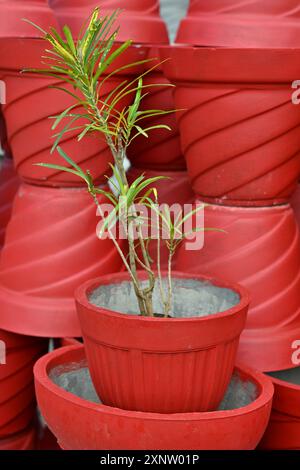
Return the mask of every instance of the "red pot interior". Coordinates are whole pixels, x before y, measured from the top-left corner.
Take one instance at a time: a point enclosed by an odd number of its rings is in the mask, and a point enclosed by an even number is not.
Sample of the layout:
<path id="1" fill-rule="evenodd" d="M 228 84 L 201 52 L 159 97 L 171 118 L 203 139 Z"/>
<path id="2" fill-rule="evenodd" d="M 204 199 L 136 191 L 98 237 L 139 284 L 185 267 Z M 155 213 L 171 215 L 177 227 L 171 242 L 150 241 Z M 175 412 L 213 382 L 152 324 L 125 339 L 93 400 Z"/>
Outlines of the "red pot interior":
<path id="1" fill-rule="evenodd" d="M 300 367 L 290 370 L 272 373 L 272 380 L 275 390 L 272 412 L 270 422 L 260 446 L 262 449 L 283 450 L 300 450 L 300 413 L 299 409 L 300 397 Z"/>

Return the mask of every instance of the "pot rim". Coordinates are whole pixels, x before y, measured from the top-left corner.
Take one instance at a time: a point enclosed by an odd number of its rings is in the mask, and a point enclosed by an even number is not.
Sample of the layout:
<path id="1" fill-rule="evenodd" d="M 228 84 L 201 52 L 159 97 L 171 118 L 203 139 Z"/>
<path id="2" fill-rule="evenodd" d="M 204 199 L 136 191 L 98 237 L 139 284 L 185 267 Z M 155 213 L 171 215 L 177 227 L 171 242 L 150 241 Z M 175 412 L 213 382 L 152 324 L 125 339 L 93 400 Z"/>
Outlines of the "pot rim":
<path id="1" fill-rule="evenodd" d="M 282 389 L 282 388 L 296 391 L 300 393 L 300 383 L 299 385 L 291 383 L 275 377 L 268 375 L 268 372 L 265 372 L 265 375 L 270 378 L 274 386 L 275 390 L 276 390 L 277 387 Z M 300 365 L 297 366 L 290 369 L 297 369 L 297 367 L 300 371 Z M 270 372 L 275 372 L 273 371 L 272 371 Z"/>
<path id="2" fill-rule="evenodd" d="M 156 421 L 202 421 L 216 419 L 225 419 L 235 417 L 254 412 L 263 407 L 273 399 L 274 391 L 274 387 L 271 380 L 264 374 L 248 367 L 242 364 L 237 364 L 234 370 L 250 379 L 255 383 L 258 388 L 258 397 L 248 405 L 232 410 L 227 410 L 208 412 L 197 412 L 166 414 L 125 410 L 118 408 L 108 406 L 101 403 L 94 403 L 79 397 L 57 385 L 50 379 L 49 372 L 57 365 L 52 365 L 58 357 L 63 358 L 73 352 L 84 357 L 84 345 L 75 346 L 69 346 L 57 349 L 40 358 L 36 363 L 34 367 L 34 375 L 36 383 L 43 387 L 49 392 L 73 404 L 82 408 L 87 408 L 91 411 L 98 412 L 103 412 L 109 415 L 119 416 L 128 418 L 149 420 Z"/>
<path id="3" fill-rule="evenodd" d="M 103 285 L 119 284 L 130 279 L 128 272 L 116 273 L 106 275 L 87 281 L 78 287 L 75 291 L 75 298 L 78 303 L 87 309 L 100 314 L 104 314 L 112 318 L 121 319 L 125 321 L 144 323 L 154 322 L 167 324 L 170 323 L 174 324 L 207 322 L 216 320 L 235 315 L 239 313 L 244 309 L 248 307 L 250 303 L 250 295 L 247 289 L 236 283 L 221 280 L 214 277 L 198 274 L 193 274 L 177 271 L 173 271 L 173 278 L 176 277 L 180 279 L 190 279 L 202 281 L 208 281 L 215 286 L 232 290 L 240 296 L 240 302 L 226 311 L 200 317 L 178 318 L 168 318 L 148 317 L 112 311 L 104 307 L 99 307 L 91 303 L 88 299 L 88 293 Z M 145 272 L 139 275 L 142 280 L 148 276 Z M 162 275 L 166 274 L 166 270 L 162 270 Z M 114 282 L 115 279 L 119 282 Z"/>

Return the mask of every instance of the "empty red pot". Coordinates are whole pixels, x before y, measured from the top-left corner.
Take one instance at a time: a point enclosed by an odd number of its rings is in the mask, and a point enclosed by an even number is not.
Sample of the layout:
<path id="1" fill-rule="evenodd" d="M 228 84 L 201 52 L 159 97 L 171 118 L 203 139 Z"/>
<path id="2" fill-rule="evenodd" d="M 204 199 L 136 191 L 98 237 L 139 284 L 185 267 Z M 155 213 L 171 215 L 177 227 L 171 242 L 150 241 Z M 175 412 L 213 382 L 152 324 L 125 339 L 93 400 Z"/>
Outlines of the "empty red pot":
<path id="1" fill-rule="evenodd" d="M 161 59 L 172 58 L 164 63 L 164 71 L 169 80 L 177 85 L 175 92 L 175 104 L 177 109 L 186 109 L 178 115 L 182 147 L 194 191 L 206 201 L 229 205 L 270 205 L 287 201 L 296 187 L 300 171 L 300 107 L 292 103 L 292 83 L 300 74 L 300 64 L 298 60 L 300 49 L 245 49 L 174 47 L 161 48 Z"/>
<path id="2" fill-rule="evenodd" d="M 26 430 L 5 439 L 0 439 L 0 451 L 4 451 L 31 450 L 35 450 L 36 440 L 36 431 L 33 425 Z"/>
<path id="3" fill-rule="evenodd" d="M 298 0 L 267 0 L 262 1 L 258 0 L 245 1 L 241 0 L 190 0 L 190 6 L 186 17 L 181 22 L 176 41 L 180 43 L 191 44 L 201 46 L 222 46 L 245 47 L 300 47 L 300 29 L 298 21 L 300 8 Z"/>
<path id="4" fill-rule="evenodd" d="M 148 139 L 141 135 L 135 139 L 129 147 L 127 152 L 127 156 L 135 167 L 159 170 L 182 170 L 186 169 L 186 164 L 181 149 L 179 131 L 176 119 L 176 113 L 172 113 L 165 115 L 152 117 L 140 122 L 144 127 L 148 127 L 158 125 L 165 125 L 171 128 L 171 132 L 165 129 L 161 129 L 150 131 Z M 166 85 L 170 84 L 168 80 L 164 77 L 161 66 L 144 77 L 144 85 L 156 85 L 153 87 L 144 89 L 147 94 L 141 102 L 141 111 L 154 109 L 169 110 L 175 110 L 173 94 L 173 88 L 166 86 L 156 86 L 161 84 Z M 149 48 L 149 58 L 155 58 L 159 57 L 159 52 L 157 48 Z M 150 61 L 149 66 L 153 67 L 155 62 Z"/>
<path id="5" fill-rule="evenodd" d="M 300 245 L 299 230 L 292 210 L 289 205 L 261 208 L 240 208 L 212 205 L 205 207 L 205 227 L 224 230 L 225 233 L 210 231 L 205 233 L 204 248 L 199 251 L 186 251 L 184 244 L 179 250 L 175 269 L 187 272 L 191 275 L 201 273 L 217 277 L 221 276 L 246 287 L 251 295 L 251 302 L 245 330 L 241 337 L 238 359 L 260 370 L 270 371 L 294 367 L 291 361 L 292 350 L 290 345 L 300 337 L 300 307 L 299 302 L 300 280 Z"/>
<path id="6" fill-rule="evenodd" d="M 119 38 L 122 40 L 132 39 L 137 43 L 156 43 L 154 44 L 168 43 L 168 35 L 165 23 L 161 18 L 159 14 L 159 0 L 103 0 L 100 4 L 95 0 L 85 1 L 87 0 L 50 0 L 50 4 L 53 9 L 58 21 L 62 27 L 67 24 L 71 27 L 74 34 L 78 34 L 84 21 L 88 18 L 94 8 L 100 6 L 100 12 L 103 16 L 109 14 L 118 9 L 123 10 L 119 18 L 116 22 L 116 26 L 120 26 Z"/>
<path id="7" fill-rule="evenodd" d="M 240 335 L 245 323 L 249 301 L 248 293 L 240 286 L 223 283 L 210 278 L 194 275 L 192 279 L 207 281 L 216 286 L 228 288 L 237 295 L 237 304 L 222 313 L 201 317 L 186 317 L 167 319 L 146 317 L 120 313 L 117 309 L 111 310 L 106 304 L 100 307 L 90 302 L 89 297 L 96 288 L 111 285 L 115 288 L 130 277 L 125 273 L 102 277 L 85 283 L 76 290 L 76 303 L 90 371 L 99 397 L 107 405 L 129 410 L 170 413 L 214 410 L 219 404 L 227 388 L 233 369 Z M 181 273 L 173 273 L 173 278 L 188 281 L 191 276 Z M 126 290 L 123 301 L 128 305 L 130 297 Z M 144 271 L 139 279 L 147 279 Z M 185 295 L 191 295 L 191 291 L 187 289 Z"/>
<path id="8" fill-rule="evenodd" d="M 0 364 L 0 448 L 1 450 L 2 440 L 21 432 L 29 426 L 33 422 L 35 414 L 36 404 L 33 383 L 33 365 L 39 357 L 47 352 L 48 341 L 35 338 L 17 335 L 0 330 L 0 349 L 1 353 Z"/>
<path id="9" fill-rule="evenodd" d="M 275 389 L 273 405 L 271 417 L 268 428 L 260 445 L 261 449 L 270 450 L 300 450 L 300 367 L 287 371 L 275 372 L 271 374 L 272 381 Z"/>
<path id="10" fill-rule="evenodd" d="M 4 242 L 5 233 L 6 227 L 10 219 L 12 208 L 13 199 L 16 193 L 20 183 L 18 178 L 14 169 L 12 160 L 4 157 L 1 161 L 0 157 L 0 250 Z"/>
<path id="11" fill-rule="evenodd" d="M 100 220 L 96 215 L 96 207 L 86 189 L 70 189 L 44 188 L 23 184 L 19 189 L 14 202 L 12 219 L 7 227 L 6 242 L 2 252 L 0 267 L 0 281 L 1 327 L 7 330 L 23 334 L 51 337 L 81 336 L 80 329 L 76 314 L 73 296 L 76 287 L 93 276 L 120 270 L 121 264 L 120 258 L 111 240 L 99 240 L 96 235 L 96 227 Z M 108 200 L 100 198 L 100 203 Z"/>
<path id="12" fill-rule="evenodd" d="M 84 346 L 74 346 L 57 350 L 40 359 L 35 366 L 35 379 L 37 398 L 42 413 L 51 430 L 56 436 L 62 448 L 69 450 L 144 450 L 148 449 L 165 450 L 235 450 L 255 449 L 269 421 L 273 391 L 272 382 L 262 374 L 241 366 L 236 367 L 232 385 L 250 388 L 252 397 L 241 404 L 236 394 L 232 403 L 225 400 L 220 408 L 224 411 L 216 411 L 208 413 L 160 414 L 127 411 L 106 406 L 92 400 L 96 395 L 91 386 L 87 387 L 88 371 L 86 370 L 85 388 L 78 393 L 70 381 L 66 389 L 59 386 L 60 376 L 71 368 L 75 373 L 86 368 Z"/>
<path id="13" fill-rule="evenodd" d="M 47 30 L 51 26 L 57 27 L 58 26 L 54 15 L 49 6 L 47 0 L 0 0 L 0 9 L 1 13 L 0 20 L 0 42 L 2 38 L 18 38 L 22 37 L 31 38 L 38 38 L 42 35 L 38 30 L 34 28 L 23 19 L 27 19 L 37 24 L 42 28 Z"/>
<path id="14" fill-rule="evenodd" d="M 64 82 L 34 74 L 20 74 L 20 70 L 31 67 L 43 68 L 41 63 L 46 43 L 41 40 L 8 40 L 0 44 L 0 67 L 7 89 L 7 104 L 2 107 L 6 123 L 8 140 L 10 145 L 17 170 L 22 179 L 28 182 L 42 185 L 59 186 L 83 186 L 82 180 L 76 175 L 33 165 L 40 162 L 47 163 L 65 164 L 64 160 L 56 153 L 51 156 L 50 152 L 54 142 L 53 134 L 57 132 L 50 129 L 54 121 L 48 117 L 58 115 L 75 102 L 67 93 L 48 87 L 53 86 L 65 86 Z M 66 153 L 85 171 L 89 169 L 95 181 L 100 183 L 105 181 L 105 177 L 110 171 L 109 165 L 112 161 L 112 155 L 102 135 L 89 135 L 80 142 L 76 141 L 79 131 L 74 131 L 65 135 L 61 141 L 61 145 Z M 103 98 L 128 77 L 132 78 L 144 70 L 144 66 L 135 66 L 127 77 L 120 75 L 106 81 L 103 90 Z M 147 55 L 146 49 L 131 47 L 117 63 L 117 67 L 144 59 Z M 128 95 L 120 106 L 124 106 L 130 104 L 132 96 Z M 67 124 L 63 122 L 60 129 Z"/>

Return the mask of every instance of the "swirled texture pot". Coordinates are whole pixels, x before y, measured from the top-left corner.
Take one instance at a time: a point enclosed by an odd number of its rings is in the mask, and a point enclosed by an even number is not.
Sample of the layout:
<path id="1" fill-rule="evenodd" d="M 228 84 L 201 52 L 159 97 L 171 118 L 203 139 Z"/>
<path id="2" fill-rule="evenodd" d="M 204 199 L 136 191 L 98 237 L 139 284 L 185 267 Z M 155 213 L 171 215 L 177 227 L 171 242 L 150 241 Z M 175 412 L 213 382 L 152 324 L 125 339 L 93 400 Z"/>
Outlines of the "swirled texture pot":
<path id="1" fill-rule="evenodd" d="M 30 426 L 27 430 L 23 431 L 12 436 L 4 439 L 0 439 L 0 451 L 4 451 L 31 450 L 36 450 L 36 443 L 37 439 L 36 430 L 34 426 Z"/>
<path id="2" fill-rule="evenodd" d="M 30 337 L 10 333 L 0 330 L 0 417 L 0 448 L 1 450 L 2 440 L 24 431 L 33 422 L 35 415 L 36 403 L 33 382 L 33 366 L 37 359 L 47 352 L 48 341 Z"/>
<path id="3" fill-rule="evenodd" d="M 76 175 L 43 167 L 33 166 L 36 162 L 53 163 L 65 165 L 65 161 L 56 153 L 51 156 L 50 152 L 54 142 L 53 134 L 63 129 L 66 124 L 65 120 L 55 131 L 51 130 L 53 121 L 48 117 L 58 115 L 74 103 L 74 99 L 68 94 L 50 87 L 56 86 L 69 87 L 63 83 L 57 80 L 35 74 L 20 74 L 20 70 L 30 67 L 42 68 L 41 60 L 46 44 L 42 40 L 7 40 L 0 48 L 0 65 L 2 77 L 6 84 L 7 94 L 7 101 L 3 108 L 3 112 L 6 123 L 8 140 L 13 156 L 17 170 L 22 179 L 28 182 L 42 185 L 57 186 L 81 186 L 85 184 Z M 89 135 L 80 142 L 77 141 L 78 129 L 65 134 L 61 141 L 61 145 L 66 153 L 84 170 L 90 170 L 95 182 L 101 183 L 105 181 L 105 175 L 110 173 L 109 165 L 112 161 L 112 155 L 102 135 Z M 146 51 L 142 48 L 131 47 L 125 54 L 124 58 L 117 63 L 117 67 L 124 65 L 123 59 L 131 63 L 146 57 Z M 106 80 L 101 91 L 104 98 L 127 77 L 119 75 Z M 131 69 L 129 76 L 133 77 L 144 69 L 138 66 Z M 118 106 L 127 106 L 133 97 L 129 94 Z M 72 127 L 83 124 L 83 120 L 79 120 Z"/>
<path id="4" fill-rule="evenodd" d="M 175 47 L 161 48 L 161 59 L 172 58 L 164 63 L 165 75 L 177 86 L 175 90 L 175 105 L 177 109 L 185 109 L 178 116 L 182 147 L 194 191 L 203 199 L 212 202 L 245 206 L 270 205 L 287 201 L 296 187 L 300 171 L 300 106 L 293 105 L 291 84 L 300 73 L 300 65 L 297 59 L 300 49 L 285 50 L 267 49 L 243 49 Z"/>
<path id="5" fill-rule="evenodd" d="M 187 15 L 181 22 L 177 37 L 175 42 L 203 46 L 261 47 L 300 47 L 300 29 L 299 22 L 300 8 L 298 0 L 250 0 L 246 1 L 240 0 L 190 0 L 190 5 Z"/>
<path id="6" fill-rule="evenodd" d="M 96 216 L 96 208 L 86 189 L 71 189 L 43 188 L 22 184 L 15 198 L 12 217 L 7 228 L 6 240 L 2 253 L 0 265 L 0 293 L 1 313 L 0 324 L 4 329 L 22 334 L 52 337 L 80 336 L 81 333 L 76 314 L 73 296 L 75 288 L 83 282 L 99 274 L 119 271 L 121 264 L 119 256 L 111 240 L 98 240 L 96 233 L 96 227 L 99 220 Z M 105 201 L 100 196 L 99 203 Z"/>
<path id="7" fill-rule="evenodd" d="M 10 219 L 12 209 L 13 199 L 16 193 L 20 183 L 19 179 L 14 169 L 12 160 L 4 157 L 2 162 L 0 158 L 0 250 L 3 245 L 4 241 L 6 227 Z"/>
<path id="8" fill-rule="evenodd" d="M 115 23 L 120 26 L 118 38 L 122 40 L 132 39 L 136 43 L 156 43 L 154 44 L 168 43 L 168 34 L 166 26 L 159 14 L 159 0 L 103 0 L 100 4 L 95 0 L 85 1 L 87 0 L 51 0 L 50 4 L 53 9 L 58 21 L 62 27 L 67 23 L 75 34 L 78 34 L 84 21 L 88 18 L 94 8 L 100 6 L 100 11 L 101 15 L 109 14 L 118 9 L 124 9 Z"/>
<path id="9" fill-rule="evenodd" d="M 300 243 L 299 230 L 292 209 L 288 204 L 271 208 L 239 208 L 210 205 L 205 208 L 205 228 L 222 229 L 225 233 L 210 231 L 205 233 L 204 249 L 197 251 L 186 251 L 184 244 L 179 250 L 176 269 L 188 272 L 192 275 L 199 272 L 237 282 L 246 287 L 252 296 L 245 330 L 241 336 L 238 359 L 260 370 L 269 371 L 294 367 L 291 361 L 292 353 L 291 344 L 300 337 L 300 307 L 299 303 L 300 281 Z"/>

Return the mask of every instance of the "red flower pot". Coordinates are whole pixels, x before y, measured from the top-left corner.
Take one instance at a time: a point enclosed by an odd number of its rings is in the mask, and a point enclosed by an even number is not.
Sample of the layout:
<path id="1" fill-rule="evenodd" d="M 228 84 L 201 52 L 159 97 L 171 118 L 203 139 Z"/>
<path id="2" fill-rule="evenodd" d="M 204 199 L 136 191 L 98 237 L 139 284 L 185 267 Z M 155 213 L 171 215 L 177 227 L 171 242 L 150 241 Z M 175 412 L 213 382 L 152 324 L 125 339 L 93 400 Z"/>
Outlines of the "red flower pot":
<path id="1" fill-rule="evenodd" d="M 167 204 L 171 206 L 174 204 L 179 204 L 182 206 L 185 204 L 192 204 L 194 201 L 194 195 L 186 171 L 174 171 L 152 170 L 131 167 L 128 172 L 127 175 L 129 183 L 132 184 L 142 173 L 148 178 L 160 176 L 164 176 L 168 179 L 163 180 L 159 180 L 152 185 L 157 189 L 159 204 Z M 164 243 L 161 247 L 160 257 L 161 255 L 161 267 L 167 270 L 169 251 Z M 157 240 L 152 240 L 149 244 L 150 255 L 153 260 L 157 259 Z M 173 257 L 174 262 L 176 261 L 177 251 Z"/>
<path id="2" fill-rule="evenodd" d="M 73 296 L 75 288 L 93 276 L 120 270 L 121 262 L 118 254 L 110 239 L 100 241 L 96 235 L 97 218 L 95 205 L 86 189 L 70 189 L 42 188 L 25 184 L 20 187 L 15 199 L 12 218 L 7 228 L 6 242 L 2 252 L 0 267 L 0 281 L 1 327 L 7 330 L 24 334 L 51 337 L 80 336 L 81 332 L 76 314 Z M 100 198 L 100 202 L 108 201 Z"/>
<path id="3" fill-rule="evenodd" d="M 23 20 L 25 18 L 37 24 L 42 28 L 48 30 L 49 26 L 57 27 L 57 23 L 55 17 L 48 4 L 48 0 L 0 0 L 0 9 L 1 13 L 0 20 L 0 38 L 16 38 L 20 37 L 33 38 L 39 38 L 41 35 L 39 31 Z"/>
<path id="4" fill-rule="evenodd" d="M 148 139 L 141 135 L 135 139 L 129 147 L 127 152 L 127 156 L 135 167 L 152 169 L 157 170 L 182 170 L 186 169 L 186 164 L 181 149 L 179 131 L 175 113 L 149 118 L 142 123 L 146 127 L 162 124 L 170 127 L 171 131 L 164 129 L 150 131 Z M 160 84 L 166 85 L 170 83 L 164 76 L 161 67 L 145 76 L 144 81 L 144 85 L 156 85 L 155 87 L 146 89 L 147 96 L 141 102 L 141 111 L 155 109 L 170 110 L 174 110 L 175 106 L 173 96 L 173 88 L 165 86 L 159 87 Z M 155 48 L 149 48 L 149 58 L 154 58 L 159 57 L 159 51 Z M 148 64 L 152 67 L 156 63 L 152 61 Z"/>
<path id="5" fill-rule="evenodd" d="M 17 176 L 13 167 L 13 163 L 11 159 L 5 158 L 1 162 L 0 158 L 0 250 L 4 242 L 5 231 L 11 215 L 12 205 L 13 199 L 16 193 L 19 186 L 19 180 Z"/>
<path id="6" fill-rule="evenodd" d="M 117 285 L 130 279 L 126 272 L 103 277 L 87 282 L 78 288 L 75 295 L 78 313 L 85 345 L 89 367 L 98 394 L 104 404 L 128 410 L 160 412 L 167 413 L 214 410 L 219 404 L 226 390 L 233 370 L 240 334 L 244 327 L 249 301 L 247 292 L 238 286 L 221 283 L 212 279 L 193 275 L 193 279 L 208 281 L 217 286 L 229 288 L 239 296 L 239 301 L 235 306 L 221 313 L 204 317 L 163 319 L 124 314 L 109 310 L 109 306 L 98 307 L 89 302 L 89 296 L 98 286 Z M 189 276 L 182 273 L 173 273 L 173 277 L 182 280 L 188 280 Z M 129 295 L 125 294 L 124 302 L 130 302 Z M 141 273 L 140 278 L 145 280 L 145 273 Z"/>
<path id="7" fill-rule="evenodd" d="M 36 438 L 36 431 L 34 427 L 29 427 L 28 429 L 22 432 L 5 439 L 0 439 L 0 451 L 7 451 L 12 450 L 10 451 L 23 450 L 35 450 Z"/>
<path id="8" fill-rule="evenodd" d="M 1 450 L 2 440 L 26 429 L 34 420 L 36 404 L 33 383 L 33 365 L 39 357 L 47 352 L 47 341 L 25 336 L 17 335 L 0 330 L 0 337 L 1 345 L 5 345 L 5 363 L 2 363 L 2 354 L 1 352 L 0 373 L 0 448 Z"/>
<path id="9" fill-rule="evenodd" d="M 4 118 L 2 112 L 1 105 L 0 107 L 0 146 L 3 152 L 6 157 L 10 157 L 11 155 L 10 156 L 11 153 L 8 145 L 7 138 L 6 126 Z"/>
<path id="10" fill-rule="evenodd" d="M 162 414 L 134 412 L 113 408 L 94 402 L 91 396 L 97 395 L 91 386 L 86 386 L 89 378 L 86 370 L 85 391 L 79 397 L 71 383 L 65 389 L 57 385 L 60 381 L 60 375 L 67 371 L 71 363 L 74 373 L 85 367 L 85 355 L 83 346 L 75 346 L 54 351 L 39 360 L 35 366 L 35 378 L 37 398 L 42 414 L 63 448 L 69 450 L 144 450 L 148 449 L 163 450 L 238 450 L 255 449 L 267 425 L 270 413 L 273 393 L 273 388 L 270 380 L 262 374 L 243 367 L 236 368 L 233 383 L 252 388 L 253 394 L 247 405 L 236 403 L 223 403 L 221 409 L 226 410 L 207 413 Z"/>
<path id="11" fill-rule="evenodd" d="M 180 43 L 204 46 L 262 47 L 300 47 L 300 27 L 298 21 L 300 11 L 299 2 L 295 0 L 286 0 L 266 1 L 254 0 L 245 2 L 241 0 L 190 0 L 190 6 L 186 17 L 181 22 L 176 41 Z"/>
<path id="12" fill-rule="evenodd" d="M 269 425 L 262 441 L 260 445 L 261 449 L 280 450 L 300 450 L 300 367 L 286 371 L 272 373 L 272 379 L 275 390 L 274 399 L 271 417 Z"/>
<path id="13" fill-rule="evenodd" d="M 300 307 L 299 302 L 300 280 L 300 243 L 299 232 L 293 212 L 289 205 L 267 208 L 237 208 L 222 206 L 206 206 L 205 211 L 205 227 L 221 229 L 226 233 L 214 231 L 206 232 L 204 247 L 201 251 L 186 251 L 184 245 L 179 249 L 176 269 L 194 274 L 203 273 L 217 277 L 221 276 L 231 281 L 240 283 L 248 289 L 251 295 L 251 302 L 245 331 L 241 337 L 238 359 L 260 370 L 270 371 L 293 367 L 291 360 L 292 351 L 291 346 L 294 340 L 300 338 Z"/>
<path id="14" fill-rule="evenodd" d="M 48 87 L 53 86 L 65 86 L 65 84 L 54 79 L 31 74 L 20 74 L 20 70 L 30 67 L 42 68 L 41 57 L 46 46 L 44 41 L 28 39 L 24 40 L 8 40 L 3 43 L 2 50 L 0 41 L 0 66 L 7 89 L 7 104 L 3 106 L 3 112 L 6 122 L 8 139 L 13 155 L 16 168 L 20 176 L 27 182 L 43 185 L 62 186 L 83 186 L 82 180 L 75 175 L 47 168 L 34 166 L 35 162 L 65 163 L 57 154 L 51 155 L 50 151 L 54 142 L 53 135 L 56 131 L 50 131 L 53 121 L 48 117 L 59 114 L 75 102 L 67 93 Z M 62 138 L 61 145 L 65 152 L 70 155 L 73 160 L 81 166 L 84 171 L 89 170 L 97 183 L 105 182 L 105 175 L 110 172 L 109 165 L 112 161 L 112 156 L 103 136 L 90 135 L 78 143 L 77 138 L 78 132 L 74 131 L 67 134 Z M 132 47 L 118 62 L 117 67 L 121 66 L 128 62 L 132 63 L 147 57 L 146 49 Z M 127 78 L 120 75 L 106 81 L 103 91 L 103 98 Z M 138 66 L 131 69 L 132 77 L 144 70 L 144 66 Z M 120 106 L 124 106 L 130 104 L 132 98 L 129 94 Z M 61 124 L 61 128 L 65 127 L 65 122 Z"/>
<path id="15" fill-rule="evenodd" d="M 220 49 L 181 47 L 161 48 L 161 59 L 172 58 L 163 65 L 166 76 L 177 85 L 175 92 L 175 104 L 177 109 L 186 109 L 178 116 L 182 146 L 194 191 L 204 200 L 229 205 L 270 205 L 287 201 L 296 187 L 300 171 L 300 107 L 293 104 L 291 83 L 300 73 L 300 65 L 297 59 L 300 49 Z"/>
<path id="16" fill-rule="evenodd" d="M 159 15 L 159 0 L 103 0 L 99 6 L 99 1 L 93 0 L 88 1 L 84 0 L 50 0 L 50 4 L 54 11 L 61 26 L 68 24 L 74 33 L 78 34 L 82 26 L 82 24 L 91 13 L 94 8 L 100 6 L 100 11 L 103 16 L 109 14 L 118 9 L 124 10 L 120 15 L 120 19 L 116 21 L 116 26 L 120 26 L 120 31 L 118 37 L 121 41 L 132 38 L 137 43 L 156 43 L 154 44 L 168 43 L 168 35 L 165 23 Z"/>

